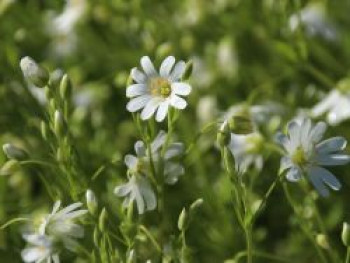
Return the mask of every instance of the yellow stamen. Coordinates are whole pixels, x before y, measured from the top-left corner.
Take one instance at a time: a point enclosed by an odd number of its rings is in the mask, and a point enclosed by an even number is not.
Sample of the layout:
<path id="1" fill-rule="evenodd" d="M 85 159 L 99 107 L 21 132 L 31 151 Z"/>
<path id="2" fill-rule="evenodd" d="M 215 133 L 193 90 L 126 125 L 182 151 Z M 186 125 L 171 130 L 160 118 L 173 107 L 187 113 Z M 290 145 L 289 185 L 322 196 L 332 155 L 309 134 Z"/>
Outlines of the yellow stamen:
<path id="1" fill-rule="evenodd" d="M 149 82 L 149 88 L 152 95 L 157 96 L 161 96 L 165 98 L 169 97 L 169 96 L 171 93 L 171 86 L 168 80 L 164 78 L 158 77 L 154 78 L 152 78 Z"/>

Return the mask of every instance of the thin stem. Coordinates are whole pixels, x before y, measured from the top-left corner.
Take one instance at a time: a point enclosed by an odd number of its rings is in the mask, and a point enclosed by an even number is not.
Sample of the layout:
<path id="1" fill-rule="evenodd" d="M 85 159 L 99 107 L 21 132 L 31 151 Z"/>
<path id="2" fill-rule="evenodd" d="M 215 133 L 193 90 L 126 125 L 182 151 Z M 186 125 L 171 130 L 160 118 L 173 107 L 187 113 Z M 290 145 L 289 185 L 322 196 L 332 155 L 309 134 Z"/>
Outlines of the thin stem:
<path id="1" fill-rule="evenodd" d="M 345 263 L 350 263 L 350 247 L 347 247 L 347 249 Z"/>
<path id="2" fill-rule="evenodd" d="M 153 236 L 148 230 L 145 226 L 141 225 L 140 224 L 139 228 L 149 239 L 153 245 L 160 254 L 162 253 L 162 250 L 160 246 L 156 240 Z"/>
<path id="3" fill-rule="evenodd" d="M 318 256 L 323 263 L 327 263 L 328 261 L 322 250 L 320 248 L 316 242 L 316 241 L 308 227 L 303 223 L 304 219 L 300 215 L 297 209 L 297 206 L 289 191 L 287 186 L 286 183 L 283 183 L 283 189 L 286 197 L 289 204 L 293 210 L 295 215 L 297 216 L 297 220 L 299 221 L 299 225 L 302 230 L 306 236 L 310 241 L 313 245 L 316 251 Z"/>
<path id="4" fill-rule="evenodd" d="M 253 261 L 253 245 L 252 234 L 252 230 L 251 226 L 247 226 L 245 229 L 246 244 L 247 250 L 247 263 L 252 263 Z"/>

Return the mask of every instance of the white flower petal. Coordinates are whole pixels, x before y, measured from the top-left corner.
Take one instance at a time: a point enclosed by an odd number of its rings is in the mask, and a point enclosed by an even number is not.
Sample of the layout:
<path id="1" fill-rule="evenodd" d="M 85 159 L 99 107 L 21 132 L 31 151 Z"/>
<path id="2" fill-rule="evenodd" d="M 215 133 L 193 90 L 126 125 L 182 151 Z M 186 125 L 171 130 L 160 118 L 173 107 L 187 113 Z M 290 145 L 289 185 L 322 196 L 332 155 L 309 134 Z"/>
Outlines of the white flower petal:
<path id="1" fill-rule="evenodd" d="M 175 95 L 171 97 L 170 102 L 173 107 L 177 109 L 181 109 L 181 110 L 186 108 L 187 104 L 187 102 L 182 98 Z"/>
<path id="2" fill-rule="evenodd" d="M 169 75 L 171 70 L 175 63 L 175 58 L 172 56 L 168 56 L 162 63 L 160 69 L 160 75 L 165 78 L 167 78 Z"/>
<path id="3" fill-rule="evenodd" d="M 327 127 L 326 123 L 322 122 L 318 122 L 311 131 L 309 136 L 312 142 L 315 143 L 319 142 L 322 138 L 327 128 Z"/>
<path id="4" fill-rule="evenodd" d="M 179 61 L 175 66 L 173 70 L 170 75 L 170 80 L 174 82 L 180 80 L 185 71 L 186 65 L 187 64 L 183 61 Z"/>
<path id="5" fill-rule="evenodd" d="M 74 203 L 64 208 L 58 212 L 53 216 L 57 217 L 63 216 L 82 206 L 83 204 L 80 202 L 76 202 L 78 203 Z"/>
<path id="6" fill-rule="evenodd" d="M 330 153 L 339 151 L 343 150 L 346 146 L 347 142 L 345 138 L 343 137 L 334 137 L 323 141 L 316 146 L 316 150 L 321 153 Z"/>
<path id="7" fill-rule="evenodd" d="M 166 134 L 167 135 L 165 131 L 161 130 L 151 144 L 151 148 L 152 152 L 153 153 L 157 152 L 160 147 L 162 147 L 165 142 L 166 138 Z"/>
<path id="8" fill-rule="evenodd" d="M 132 191 L 132 185 L 130 183 L 126 183 L 126 184 L 119 186 L 115 187 L 114 192 L 117 196 L 122 197 L 128 194 Z"/>
<path id="9" fill-rule="evenodd" d="M 324 183 L 328 185 L 331 189 L 336 190 L 340 190 L 341 187 L 341 183 L 339 181 L 332 173 L 325 169 L 320 167 L 315 167 L 315 173 L 317 170 L 317 172 L 322 179 Z"/>
<path id="10" fill-rule="evenodd" d="M 168 162 L 165 166 L 164 174 L 165 176 L 165 181 L 166 183 L 171 185 L 175 184 L 178 180 L 179 176 L 183 175 L 185 172 L 184 167 L 181 165 L 176 163 Z"/>
<path id="11" fill-rule="evenodd" d="M 309 178 L 311 182 L 321 196 L 326 197 L 329 195 L 329 191 L 324 184 L 318 168 L 316 167 L 312 167 L 308 169 Z"/>
<path id="12" fill-rule="evenodd" d="M 151 95 L 144 95 L 137 97 L 130 100 L 127 105 L 126 107 L 129 112 L 135 112 L 139 110 L 144 107 L 150 101 L 152 97 Z"/>
<path id="13" fill-rule="evenodd" d="M 142 111 L 141 114 L 141 118 L 142 120 L 146 120 L 152 117 L 156 110 L 159 106 L 161 102 L 161 99 L 159 98 L 152 98 L 146 105 Z"/>
<path id="14" fill-rule="evenodd" d="M 147 75 L 148 77 L 152 77 L 153 76 L 158 75 L 155 69 L 153 64 L 148 56 L 145 56 L 141 58 L 140 62 L 142 67 L 144 71 Z"/>
<path id="15" fill-rule="evenodd" d="M 141 84 L 142 83 L 146 83 L 147 79 L 147 77 L 140 71 L 136 68 L 133 68 L 131 71 L 131 76 L 133 80 L 137 83 Z"/>
<path id="16" fill-rule="evenodd" d="M 181 143 L 172 143 L 167 149 L 164 157 L 166 160 L 178 156 L 182 154 L 184 150 L 184 145 Z"/>
<path id="17" fill-rule="evenodd" d="M 280 165 L 279 174 L 283 173 L 285 170 L 291 168 L 293 165 L 293 163 L 289 157 L 285 156 L 281 158 Z"/>
<path id="18" fill-rule="evenodd" d="M 181 82 L 175 82 L 171 84 L 172 91 L 177 95 L 186 96 L 190 94 L 191 90 L 191 86 L 189 84 Z"/>
<path id="19" fill-rule="evenodd" d="M 137 157 L 144 157 L 146 154 L 146 150 L 145 145 L 143 141 L 138 141 L 134 144 L 136 145 L 134 146 Z"/>
<path id="20" fill-rule="evenodd" d="M 327 111 L 335 104 L 338 102 L 340 96 L 339 91 L 335 90 L 333 90 L 320 102 L 311 110 L 311 115 L 314 117 L 318 117 L 325 113 Z"/>
<path id="21" fill-rule="evenodd" d="M 155 194 L 151 186 L 146 178 L 141 177 L 139 180 L 140 192 L 146 204 L 146 210 L 150 211 L 155 209 L 157 205 L 157 202 Z"/>
<path id="22" fill-rule="evenodd" d="M 128 86 L 126 90 L 126 97 L 129 98 L 135 97 L 137 96 L 144 95 L 148 93 L 148 89 L 147 85 L 143 84 L 135 84 Z"/>
<path id="23" fill-rule="evenodd" d="M 24 262 L 35 262 L 44 259 L 48 254 L 46 250 L 41 248 L 42 247 L 30 247 L 32 248 L 27 248 L 23 250 L 22 249 L 21 255 Z"/>
<path id="24" fill-rule="evenodd" d="M 124 161 L 126 165 L 129 169 L 135 169 L 136 165 L 137 167 L 138 162 L 138 158 L 132 155 L 129 154 L 124 157 Z"/>
<path id="25" fill-rule="evenodd" d="M 165 102 L 163 102 L 159 105 L 156 116 L 156 121 L 158 122 L 162 122 L 165 118 L 167 116 L 169 104 L 166 100 Z"/>
<path id="26" fill-rule="evenodd" d="M 331 166 L 344 165 L 350 162 L 350 157 L 349 155 L 341 154 L 332 154 L 330 155 L 319 155 L 315 157 L 315 161 L 321 166 Z"/>
<path id="27" fill-rule="evenodd" d="M 300 180 L 302 175 L 302 174 L 299 168 L 294 166 L 291 168 L 290 168 L 286 174 L 286 177 L 288 181 L 292 182 L 296 182 Z"/>

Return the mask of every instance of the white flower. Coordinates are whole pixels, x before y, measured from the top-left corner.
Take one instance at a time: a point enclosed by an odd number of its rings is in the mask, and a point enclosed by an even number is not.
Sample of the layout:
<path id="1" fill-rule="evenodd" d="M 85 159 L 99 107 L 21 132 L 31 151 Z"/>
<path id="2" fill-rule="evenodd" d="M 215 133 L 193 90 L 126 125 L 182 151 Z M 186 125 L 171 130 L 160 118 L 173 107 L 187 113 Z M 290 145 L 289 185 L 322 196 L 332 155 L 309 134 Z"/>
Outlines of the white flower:
<path id="1" fill-rule="evenodd" d="M 350 160 L 350 156 L 342 153 L 347 143 L 343 137 L 335 137 L 322 141 L 321 140 L 326 130 L 326 124 L 323 122 L 318 122 L 314 127 L 309 119 L 304 119 L 302 122 L 292 121 L 288 124 L 288 130 L 287 135 L 280 133 L 276 136 L 277 141 L 284 147 L 286 154 L 281 160 L 280 171 L 281 173 L 287 170 L 286 177 L 291 182 L 299 181 L 304 173 L 309 179 L 321 196 L 329 196 L 329 191 L 326 185 L 335 190 L 339 190 L 342 186 L 336 177 L 322 166 L 331 166 L 347 164 Z"/>
<path id="2" fill-rule="evenodd" d="M 59 258 L 58 253 L 54 250 L 53 245 L 53 243 L 52 239 L 45 235 L 31 234 L 29 235 L 23 235 L 23 238 L 29 243 L 28 247 L 22 250 L 21 255 L 24 262 L 47 263 L 59 263 Z"/>
<path id="3" fill-rule="evenodd" d="M 246 135 L 241 135 L 231 134 L 231 140 L 228 147 L 234 156 L 235 160 L 236 168 L 237 171 L 242 174 L 246 172 L 246 171 L 250 166 L 254 166 L 257 171 L 261 170 L 263 166 L 263 159 L 262 150 L 263 138 L 260 133 L 256 132 Z"/>
<path id="4" fill-rule="evenodd" d="M 141 115 L 141 119 L 146 120 L 156 114 L 156 120 L 159 122 L 163 121 L 167 114 L 169 106 L 178 109 L 185 109 L 188 103 L 180 96 L 186 96 L 190 94 L 191 90 L 191 86 L 187 83 L 181 82 L 181 78 L 185 70 L 185 62 L 180 61 L 175 64 L 175 58 L 172 56 L 167 57 L 162 63 L 160 67 L 159 74 L 155 69 L 153 64 L 148 56 L 142 57 L 140 62 L 144 72 L 142 72 L 136 68 L 133 68 L 131 72 L 131 76 L 136 83 L 127 87 L 126 96 L 131 99 L 127 105 L 127 110 L 131 112 L 136 112 L 142 109 Z"/>
<path id="5" fill-rule="evenodd" d="M 76 210 L 82 206 L 82 203 L 74 203 L 60 210 L 61 202 L 57 201 L 54 205 L 52 212 L 46 216 L 42 222 L 39 227 L 39 234 L 44 235 L 49 235 L 53 237 L 58 240 L 61 240 L 67 249 L 74 250 L 76 243 L 75 238 L 82 238 L 84 235 L 84 231 L 83 227 L 79 225 L 74 222 L 77 218 L 87 213 L 87 210 Z"/>
<path id="6" fill-rule="evenodd" d="M 132 201 L 136 201 L 136 203 L 139 214 L 143 214 L 145 210 L 150 211 L 156 209 L 156 197 L 152 188 L 146 177 L 139 175 L 133 175 L 130 179 L 128 183 L 124 184 L 125 185 L 117 186 L 114 190 L 114 192 L 117 196 L 122 197 L 126 196 L 123 203 L 123 207 L 128 207 Z"/>
<path id="7" fill-rule="evenodd" d="M 334 27 L 328 20 L 324 11 L 324 7 L 319 4 L 310 4 L 298 13 L 292 15 L 289 19 L 289 26 L 291 31 L 295 31 L 300 25 L 300 22 L 305 26 L 306 32 L 309 36 L 319 35 L 326 39 L 331 40 L 335 40 L 337 36 L 337 33 Z"/>
<path id="8" fill-rule="evenodd" d="M 326 113 L 327 122 L 332 125 L 337 125 L 342 122 L 350 118 L 350 94 L 348 91 L 347 93 L 334 89 L 320 102 L 313 107 L 310 114 L 314 117 L 319 117 Z"/>
<path id="9" fill-rule="evenodd" d="M 122 205 L 127 206 L 135 199 L 139 213 L 142 214 L 145 210 L 153 210 L 156 206 L 156 198 L 152 188 L 146 177 L 151 173 L 151 157 L 154 164 L 155 168 L 159 173 L 159 162 L 162 161 L 164 170 L 162 172 L 165 178 L 165 183 L 170 184 L 175 184 L 180 176 L 184 174 L 184 167 L 171 159 L 178 157 L 183 151 L 183 143 L 171 143 L 166 150 L 164 156 L 161 156 L 161 151 L 166 139 L 166 133 L 161 130 L 150 146 L 151 156 L 150 156 L 143 141 L 137 141 L 135 144 L 135 148 L 136 156 L 129 154 L 125 156 L 125 163 L 128 168 L 128 170 L 132 175 L 128 183 L 121 186 L 117 186 L 115 189 L 115 194 L 121 197 L 126 196 L 127 197 Z"/>

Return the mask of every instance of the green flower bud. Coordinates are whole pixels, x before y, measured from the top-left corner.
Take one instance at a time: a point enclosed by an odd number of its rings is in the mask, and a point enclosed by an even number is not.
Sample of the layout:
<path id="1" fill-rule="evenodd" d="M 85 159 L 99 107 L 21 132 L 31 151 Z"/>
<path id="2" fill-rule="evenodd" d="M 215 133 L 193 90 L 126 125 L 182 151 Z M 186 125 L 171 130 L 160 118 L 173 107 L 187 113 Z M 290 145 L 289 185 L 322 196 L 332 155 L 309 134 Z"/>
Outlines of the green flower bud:
<path id="1" fill-rule="evenodd" d="M 63 162 L 64 158 L 62 149 L 59 147 L 56 152 L 56 160 L 59 162 Z"/>
<path id="2" fill-rule="evenodd" d="M 181 231 L 185 231 L 187 229 L 189 221 L 189 218 L 185 208 L 184 207 L 180 214 L 178 220 L 178 229 Z"/>
<path id="3" fill-rule="evenodd" d="M 98 225 L 101 232 L 104 232 L 106 230 L 107 224 L 108 216 L 107 212 L 105 208 L 103 208 L 101 213 L 99 217 L 99 225 Z"/>
<path id="4" fill-rule="evenodd" d="M 22 71 L 25 78 L 34 85 L 41 88 L 46 86 L 49 80 L 49 75 L 48 71 L 44 68 L 40 66 L 31 58 L 27 56 L 23 58 L 22 58 L 20 62 L 20 66 Z"/>
<path id="5" fill-rule="evenodd" d="M 57 110 L 56 109 L 54 116 L 54 130 L 58 138 L 59 137 L 64 137 L 66 130 L 64 118 L 61 112 Z"/>
<path id="6" fill-rule="evenodd" d="M 64 74 L 62 78 L 60 84 L 60 95 L 63 100 L 69 100 L 71 97 L 72 91 L 72 87 L 71 82 L 67 74 Z"/>
<path id="7" fill-rule="evenodd" d="M 328 239 L 326 235 L 322 234 L 318 234 L 316 237 L 316 241 L 319 246 L 325 249 L 329 249 L 330 248 Z"/>
<path id="8" fill-rule="evenodd" d="M 44 89 L 46 98 L 49 100 L 53 98 L 54 97 L 54 93 L 51 87 L 49 86 L 45 86 Z"/>
<path id="9" fill-rule="evenodd" d="M 19 160 L 24 160 L 28 158 L 28 156 L 27 152 L 22 149 L 11 144 L 4 144 L 3 146 L 3 150 L 5 154 L 9 159 Z"/>
<path id="10" fill-rule="evenodd" d="M 251 120 L 248 116 L 233 116 L 229 119 L 228 124 L 229 122 L 229 128 L 232 133 L 239 134 L 249 134 L 253 132 L 253 124 Z"/>
<path id="11" fill-rule="evenodd" d="M 8 161 L 1 167 L 0 172 L 0 176 L 8 176 L 16 172 L 20 169 L 20 165 L 18 161 L 13 159 Z"/>
<path id="12" fill-rule="evenodd" d="M 195 212 L 202 206 L 204 201 L 202 200 L 204 199 L 199 198 L 201 199 L 197 199 L 195 202 L 194 201 L 191 205 L 189 209 L 190 213 L 194 213 Z"/>
<path id="13" fill-rule="evenodd" d="M 128 253 L 130 254 L 128 255 L 126 263 L 136 263 L 136 254 L 134 250 L 132 250 Z"/>
<path id="14" fill-rule="evenodd" d="M 185 71 L 182 78 L 184 80 L 188 80 L 192 74 L 193 70 L 193 62 L 194 61 L 190 60 L 186 63 L 186 66 Z"/>
<path id="15" fill-rule="evenodd" d="M 98 206 L 97 199 L 93 191 L 89 189 L 86 192 L 86 199 L 87 207 L 91 215 L 95 215 L 97 211 Z"/>
<path id="16" fill-rule="evenodd" d="M 172 51 L 172 47 L 171 43 L 167 42 L 165 43 L 164 43 L 158 46 L 157 50 L 156 51 L 156 56 L 159 60 L 159 58 L 163 58 L 167 56 L 169 56 Z"/>
<path id="17" fill-rule="evenodd" d="M 341 237 L 343 243 L 346 247 L 350 247 L 350 225 L 344 221 L 343 226 Z"/>
<path id="18" fill-rule="evenodd" d="M 346 78 L 341 80 L 337 83 L 336 88 L 337 89 L 341 92 L 346 93 L 350 91 L 350 78 Z"/>
<path id="19" fill-rule="evenodd" d="M 231 137 L 230 131 L 228 125 L 226 121 L 225 121 L 221 126 L 217 134 L 217 140 L 220 147 L 224 147 L 226 146 L 230 143 Z"/>
<path id="20" fill-rule="evenodd" d="M 93 233 L 93 237 L 94 245 L 97 247 L 101 246 L 100 245 L 100 241 L 99 243 L 100 237 L 100 235 L 99 230 L 96 226 Z"/>
<path id="21" fill-rule="evenodd" d="M 44 140 L 49 141 L 51 136 L 50 137 L 51 133 L 51 132 L 48 126 L 45 121 L 41 121 L 41 134 Z"/>

